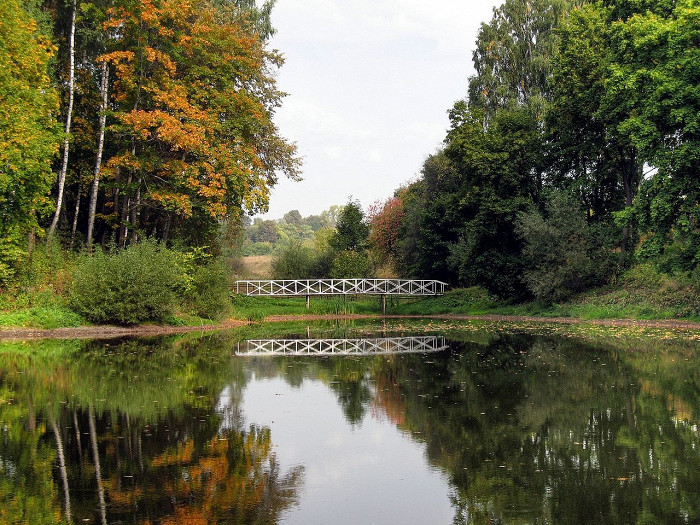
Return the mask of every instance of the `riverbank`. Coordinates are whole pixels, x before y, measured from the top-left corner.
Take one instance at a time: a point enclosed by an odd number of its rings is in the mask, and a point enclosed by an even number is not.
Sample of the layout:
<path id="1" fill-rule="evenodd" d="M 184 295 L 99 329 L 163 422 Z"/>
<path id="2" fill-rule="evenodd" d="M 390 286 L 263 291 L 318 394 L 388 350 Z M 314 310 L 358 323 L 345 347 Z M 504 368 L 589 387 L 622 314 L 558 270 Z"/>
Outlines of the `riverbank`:
<path id="1" fill-rule="evenodd" d="M 652 271 L 647 267 L 636 267 L 629 271 L 614 284 L 582 293 L 560 304 L 544 304 L 533 302 L 515 304 L 493 298 L 481 287 L 451 289 L 443 296 L 420 298 L 387 298 L 387 317 L 533 322 L 567 324 L 587 322 L 601 325 L 674 327 L 700 329 L 700 291 L 694 282 L 674 278 Z M 183 306 L 163 323 L 132 326 L 92 326 L 82 317 L 69 308 L 65 294 L 47 288 L 42 291 L 20 295 L 14 299 L 10 296 L 0 297 L 0 339 L 22 339 L 47 337 L 76 338 L 142 336 L 223 329 L 252 322 L 268 321 L 272 322 L 339 319 L 381 318 L 381 300 L 377 297 L 359 296 L 337 297 L 312 297 L 308 308 L 304 297 L 293 298 L 232 296 L 224 311 L 218 311 L 226 321 L 222 323 L 195 316 Z"/>
<path id="2" fill-rule="evenodd" d="M 676 330 L 700 330 L 700 322 L 674 319 L 659 320 L 611 319 L 587 319 L 564 317 L 543 317 L 487 314 L 483 315 L 444 314 L 419 316 L 413 315 L 347 314 L 310 314 L 308 315 L 271 315 L 257 322 L 274 323 L 285 322 L 359 320 L 387 320 L 414 319 L 460 321 L 475 321 L 572 325 L 654 328 Z M 105 339 L 127 337 L 148 337 L 193 332 L 210 332 L 229 329 L 247 325 L 250 321 L 238 319 L 229 319 L 223 322 L 215 324 L 179 326 L 159 325 L 142 325 L 125 327 L 102 325 L 58 328 L 50 329 L 0 327 L 0 340 L 70 339 Z"/>

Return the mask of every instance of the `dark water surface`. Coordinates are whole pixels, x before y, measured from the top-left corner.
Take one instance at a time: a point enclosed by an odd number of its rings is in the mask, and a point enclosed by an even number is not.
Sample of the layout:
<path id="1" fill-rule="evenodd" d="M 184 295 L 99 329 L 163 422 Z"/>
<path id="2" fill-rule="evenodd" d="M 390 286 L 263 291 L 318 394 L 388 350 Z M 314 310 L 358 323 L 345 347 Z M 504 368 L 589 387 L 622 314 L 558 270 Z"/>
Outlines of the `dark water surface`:
<path id="1" fill-rule="evenodd" d="M 439 327 L 423 323 L 414 327 L 332 326 L 269 326 L 208 335 L 109 341 L 52 341 L 0 343 L 0 523 L 281 524 L 620 523 L 700 523 L 700 338 L 698 334 L 639 333 L 622 337 L 612 331 L 586 336 L 488 324 Z"/>

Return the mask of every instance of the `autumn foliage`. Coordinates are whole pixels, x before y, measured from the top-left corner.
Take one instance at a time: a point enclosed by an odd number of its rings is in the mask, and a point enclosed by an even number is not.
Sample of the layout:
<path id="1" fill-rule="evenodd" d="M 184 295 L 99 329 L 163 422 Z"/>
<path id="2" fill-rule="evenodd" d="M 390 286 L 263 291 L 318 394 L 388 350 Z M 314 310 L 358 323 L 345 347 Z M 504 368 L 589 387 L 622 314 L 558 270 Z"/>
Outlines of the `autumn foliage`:
<path id="1" fill-rule="evenodd" d="M 370 245 L 380 259 L 385 260 L 393 256 L 396 243 L 400 235 L 401 222 L 406 215 L 403 202 L 400 197 L 393 197 L 382 204 L 376 203 L 369 209 L 370 225 L 370 230 L 369 241 Z"/>
<path id="2" fill-rule="evenodd" d="M 208 0 L 82 0 L 71 3 L 9 1 L 0 6 L 0 146 L 0 239 L 0 285 L 31 247 L 27 245 L 28 234 L 35 231 L 40 237 L 50 221 L 55 206 L 59 241 L 70 236 L 71 245 L 115 244 L 119 249 L 148 237 L 188 245 L 210 245 L 223 220 L 238 220 L 244 211 L 252 213 L 267 209 L 270 189 L 281 175 L 297 179 L 300 165 L 295 145 L 282 138 L 272 118 L 284 95 L 276 88 L 275 71 L 284 62 L 278 51 L 269 49 L 271 3 L 258 8 L 255 3 Z M 69 148 L 64 192 L 50 188 L 63 161 L 54 157 L 64 139 Z M 72 117 L 67 139 L 56 131 Z M 75 64 L 75 86 L 68 87 L 67 76 Z M 67 45 L 67 34 L 75 34 L 75 45 Z"/>
<path id="3" fill-rule="evenodd" d="M 113 130 L 119 141 L 119 148 L 107 163 L 108 173 L 115 184 L 131 192 L 154 209 L 173 213 L 186 220 L 198 212 L 213 219 L 227 218 L 243 207 L 251 212 L 266 209 L 270 188 L 276 181 L 276 172 L 280 171 L 294 178 L 297 168 L 293 147 L 280 138 L 271 118 L 273 109 L 279 105 L 281 96 L 269 71 L 271 65 L 281 64 L 281 56 L 265 49 L 262 41 L 251 28 L 251 21 L 246 13 L 233 7 L 218 7 L 206 1 L 166 0 L 159 1 L 142 0 L 130 8 L 123 6 L 110 9 L 106 29 L 119 30 L 121 37 L 111 50 L 98 59 L 109 61 L 115 72 L 113 99 L 118 103 Z"/>

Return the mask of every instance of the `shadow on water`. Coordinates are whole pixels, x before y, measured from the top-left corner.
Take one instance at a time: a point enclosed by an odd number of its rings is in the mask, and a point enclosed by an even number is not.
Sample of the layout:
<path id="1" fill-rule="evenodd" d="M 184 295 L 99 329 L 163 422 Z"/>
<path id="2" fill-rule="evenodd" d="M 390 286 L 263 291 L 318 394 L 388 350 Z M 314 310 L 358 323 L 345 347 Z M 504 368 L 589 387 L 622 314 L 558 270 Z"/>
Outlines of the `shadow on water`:
<path id="1" fill-rule="evenodd" d="M 292 464 L 275 450 L 284 450 L 285 430 L 260 422 L 242 409 L 249 386 L 279 379 L 293 391 L 303 391 L 306 385 L 321 385 L 335 400 L 349 439 L 364 426 L 383 424 L 422 449 L 425 475 L 438 471 L 445 479 L 443 493 L 455 523 L 700 523 L 700 358 L 692 345 L 682 342 L 639 339 L 618 344 L 588 342 L 570 337 L 531 334 L 486 326 L 478 330 L 466 326 L 447 335 L 449 349 L 438 352 L 335 355 L 239 356 L 234 351 L 242 340 L 272 338 L 270 333 L 237 332 L 124 341 L 50 341 L 0 344 L 0 523 L 293 523 L 294 510 L 305 505 L 310 482 L 304 473 L 314 465 Z M 337 327 L 319 326 L 312 330 L 278 329 L 278 339 L 397 338 L 413 334 L 368 326 L 354 327 L 351 334 Z M 394 519 L 410 522 L 398 509 L 387 509 Z M 299 412 L 298 425 L 311 425 L 308 414 Z M 386 455 L 377 442 L 376 458 Z"/>

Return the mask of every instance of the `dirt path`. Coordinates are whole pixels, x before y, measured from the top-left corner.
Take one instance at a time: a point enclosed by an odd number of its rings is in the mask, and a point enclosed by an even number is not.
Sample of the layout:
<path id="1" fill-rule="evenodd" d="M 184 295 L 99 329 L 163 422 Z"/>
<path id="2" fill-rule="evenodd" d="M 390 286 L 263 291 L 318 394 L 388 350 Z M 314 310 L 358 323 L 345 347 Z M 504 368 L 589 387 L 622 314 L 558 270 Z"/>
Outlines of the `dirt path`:
<path id="1" fill-rule="evenodd" d="M 42 329 L 30 328 L 0 328 L 0 340 L 64 339 L 103 339 L 123 337 L 144 337 L 203 331 L 211 331 L 228 329 L 247 324 L 246 321 L 230 319 L 219 324 L 191 326 L 141 325 L 130 327 L 109 326 L 105 325 L 75 327 L 71 328 Z"/>
<path id="2" fill-rule="evenodd" d="M 264 322 L 341 320 L 378 319 L 429 319 L 462 320 L 466 321 L 479 320 L 501 322 L 528 322 L 566 324 L 587 324 L 607 326 L 632 326 L 686 330 L 700 330 L 700 322 L 677 320 L 649 320 L 609 319 L 587 320 L 572 318 L 562 318 L 496 315 L 469 315 L 449 314 L 425 316 L 335 315 L 284 315 L 268 316 Z M 29 340 L 46 338 L 61 339 L 102 339 L 122 337 L 142 337 L 192 332 L 224 330 L 249 324 L 242 320 L 230 319 L 219 324 L 195 326 L 174 326 L 142 325 L 131 327 L 105 326 L 89 326 L 73 328 L 42 329 L 26 328 L 0 328 L 0 340 Z"/>

